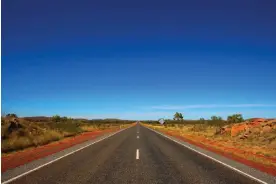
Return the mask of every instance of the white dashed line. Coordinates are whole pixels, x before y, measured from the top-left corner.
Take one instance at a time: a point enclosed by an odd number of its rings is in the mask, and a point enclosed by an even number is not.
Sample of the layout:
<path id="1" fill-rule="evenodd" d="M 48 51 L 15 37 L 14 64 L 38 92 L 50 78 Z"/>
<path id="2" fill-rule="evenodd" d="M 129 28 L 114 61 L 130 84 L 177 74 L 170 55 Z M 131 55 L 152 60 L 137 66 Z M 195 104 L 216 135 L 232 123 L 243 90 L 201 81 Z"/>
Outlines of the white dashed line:
<path id="1" fill-rule="evenodd" d="M 139 139 L 139 136 L 137 136 L 137 139 Z"/>
<path id="2" fill-rule="evenodd" d="M 137 149 L 136 152 L 136 159 L 139 159 L 139 149 Z"/>

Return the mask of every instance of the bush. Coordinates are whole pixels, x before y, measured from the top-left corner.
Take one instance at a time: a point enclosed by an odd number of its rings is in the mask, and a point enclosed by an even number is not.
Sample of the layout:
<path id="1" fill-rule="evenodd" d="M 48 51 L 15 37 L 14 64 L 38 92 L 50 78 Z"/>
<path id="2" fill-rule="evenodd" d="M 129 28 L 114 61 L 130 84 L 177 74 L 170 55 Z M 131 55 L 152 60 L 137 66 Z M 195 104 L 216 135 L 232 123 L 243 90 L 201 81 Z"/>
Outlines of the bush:
<path id="1" fill-rule="evenodd" d="M 56 115 L 52 117 L 52 120 L 55 122 L 60 122 L 61 121 L 61 117 L 58 115 Z"/>
<path id="2" fill-rule="evenodd" d="M 218 116 L 212 116 L 211 119 L 213 121 L 222 121 L 222 117 Z"/>
<path id="3" fill-rule="evenodd" d="M 6 117 L 7 117 L 10 118 L 8 117 L 13 118 L 17 118 L 19 117 L 15 114 L 14 113 L 10 114 L 7 114 Z"/>
<path id="4" fill-rule="evenodd" d="M 234 114 L 232 115 L 227 117 L 227 121 L 230 123 L 239 123 L 244 121 L 244 120 L 241 114 Z"/>

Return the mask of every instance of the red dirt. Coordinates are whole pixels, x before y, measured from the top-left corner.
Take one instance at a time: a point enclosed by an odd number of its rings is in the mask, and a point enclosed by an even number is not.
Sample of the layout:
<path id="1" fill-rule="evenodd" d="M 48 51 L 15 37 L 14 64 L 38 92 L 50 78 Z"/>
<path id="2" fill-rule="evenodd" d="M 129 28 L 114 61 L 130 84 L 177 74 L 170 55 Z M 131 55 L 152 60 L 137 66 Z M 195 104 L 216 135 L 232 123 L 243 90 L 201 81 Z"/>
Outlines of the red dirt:
<path id="1" fill-rule="evenodd" d="M 231 131 L 231 136 L 237 136 L 238 133 L 243 131 L 247 129 L 245 128 L 248 128 L 248 125 L 246 124 L 239 124 L 232 126 Z"/>
<path id="2" fill-rule="evenodd" d="M 20 151 L 9 154 L 1 157 L 2 164 L 1 165 L 1 172 L 5 172 L 6 170 L 11 169 L 30 162 L 47 156 L 58 152 L 70 147 L 84 142 L 95 138 L 98 136 L 102 135 L 105 133 L 112 132 L 118 130 L 118 128 L 114 128 L 116 129 L 111 129 L 100 131 L 89 132 L 83 133 L 74 137 L 66 138 L 62 140 L 45 145 Z"/>
<path id="3" fill-rule="evenodd" d="M 238 156 L 223 151 L 209 146 L 207 146 L 199 142 L 196 142 L 192 140 L 179 135 L 174 134 L 170 132 L 162 131 L 162 132 L 166 134 L 177 138 L 202 148 L 213 152 L 228 158 L 233 160 L 237 161 L 246 165 L 254 168 L 267 173 L 271 175 L 276 176 L 276 168 L 263 165 L 259 163 L 254 162 Z M 271 162 L 275 162 L 275 158 L 268 158 L 261 155 L 259 155 L 257 156 L 271 160 Z M 241 150 L 235 149 L 235 153 L 236 151 L 245 153 L 245 152 Z M 256 156 L 256 154 L 251 153 L 247 153 L 245 154 L 250 154 Z M 216 141 L 212 141 L 212 144 L 216 143 L 214 142 Z M 234 149 L 233 147 L 232 149 Z"/>
<path id="4" fill-rule="evenodd" d="M 247 151 L 232 147 L 228 147 L 216 141 L 212 141 L 205 138 L 202 138 L 198 139 L 198 142 L 205 143 L 218 147 L 224 150 L 234 151 L 236 153 L 242 154 L 253 155 L 255 157 L 261 158 L 271 162 L 276 162 L 276 158 L 271 157 L 267 157 L 263 155 L 257 154 L 253 152 Z M 192 141 L 193 140 L 196 139 L 191 137 Z M 190 139 L 189 137 L 186 138 Z"/>

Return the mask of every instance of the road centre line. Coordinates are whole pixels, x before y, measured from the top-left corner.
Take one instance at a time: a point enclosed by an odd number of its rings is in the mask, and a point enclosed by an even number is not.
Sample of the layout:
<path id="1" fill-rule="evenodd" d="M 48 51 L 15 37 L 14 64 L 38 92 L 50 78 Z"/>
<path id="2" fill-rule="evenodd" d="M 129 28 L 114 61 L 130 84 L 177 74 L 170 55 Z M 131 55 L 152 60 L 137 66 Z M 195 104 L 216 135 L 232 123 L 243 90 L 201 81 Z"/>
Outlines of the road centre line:
<path id="1" fill-rule="evenodd" d="M 139 149 L 137 149 L 136 152 L 136 160 L 139 159 Z"/>

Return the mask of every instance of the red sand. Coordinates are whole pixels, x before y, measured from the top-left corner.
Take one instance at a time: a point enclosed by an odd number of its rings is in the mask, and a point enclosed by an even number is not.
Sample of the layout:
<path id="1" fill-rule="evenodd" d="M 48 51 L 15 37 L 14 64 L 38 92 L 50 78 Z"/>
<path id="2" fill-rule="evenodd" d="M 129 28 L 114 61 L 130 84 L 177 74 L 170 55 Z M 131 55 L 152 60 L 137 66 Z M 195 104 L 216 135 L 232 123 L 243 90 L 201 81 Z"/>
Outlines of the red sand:
<path id="1" fill-rule="evenodd" d="M 112 132 L 118 130 L 118 128 L 114 129 L 110 129 L 101 131 L 88 132 L 72 137 L 63 139 L 59 141 L 55 142 L 45 145 L 20 151 L 16 152 L 3 156 L 2 155 L 1 162 L 2 160 L 1 168 L 1 172 L 5 172 L 6 170 L 14 168 L 27 163 L 47 156 L 63 150 L 70 147 L 84 142 L 95 138 L 98 136 L 105 134 L 103 133 Z"/>
<path id="2" fill-rule="evenodd" d="M 233 160 L 237 161 L 246 165 L 254 168 L 267 173 L 271 175 L 276 176 L 276 168 L 271 166 L 271 167 L 260 164 L 262 163 L 257 163 L 238 156 L 236 155 L 231 154 L 218 149 L 207 146 L 199 142 L 196 142 L 192 140 L 182 137 L 184 136 L 176 135 L 170 132 L 162 131 L 162 132 L 166 134 L 177 138 L 202 148 L 213 152 Z M 275 162 L 275 158 L 269 158 L 265 157 L 265 158 L 270 160 L 271 162 Z M 263 158 L 264 158 L 264 156 L 260 155 L 257 155 Z M 234 150 L 239 152 L 242 150 Z M 215 141 L 212 142 L 215 143 Z M 252 155 L 254 154 L 252 153 L 251 153 Z M 256 156 L 256 154 L 253 155 Z M 248 152 L 247 154 L 249 154 Z"/>

